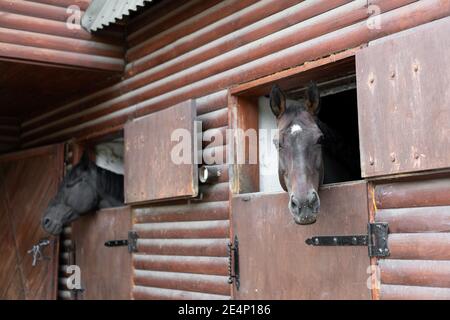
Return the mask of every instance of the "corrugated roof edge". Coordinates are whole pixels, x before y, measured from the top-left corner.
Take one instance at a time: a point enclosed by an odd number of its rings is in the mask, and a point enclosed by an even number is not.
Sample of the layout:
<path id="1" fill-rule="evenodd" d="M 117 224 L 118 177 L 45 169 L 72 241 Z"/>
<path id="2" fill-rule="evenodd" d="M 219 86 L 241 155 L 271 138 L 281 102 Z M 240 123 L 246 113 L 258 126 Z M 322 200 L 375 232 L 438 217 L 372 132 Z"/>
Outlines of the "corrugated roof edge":
<path id="1" fill-rule="evenodd" d="M 122 19 L 125 16 L 129 15 L 131 11 L 136 11 L 140 9 L 139 7 L 143 7 L 154 0 L 93 0 L 83 16 L 82 21 L 82 26 L 90 32 L 96 31 L 110 25 L 110 24 Z"/>

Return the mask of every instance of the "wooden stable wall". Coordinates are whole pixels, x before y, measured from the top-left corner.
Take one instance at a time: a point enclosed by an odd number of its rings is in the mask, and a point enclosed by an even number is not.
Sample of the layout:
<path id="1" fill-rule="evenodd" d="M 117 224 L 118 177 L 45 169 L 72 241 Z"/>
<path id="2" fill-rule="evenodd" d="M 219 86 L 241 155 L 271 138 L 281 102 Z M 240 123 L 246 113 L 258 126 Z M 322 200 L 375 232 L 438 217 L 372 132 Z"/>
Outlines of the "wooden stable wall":
<path id="1" fill-rule="evenodd" d="M 0 117 L 0 153 L 4 153 L 19 147 L 20 141 L 20 122 L 18 119 L 6 117 Z"/>
<path id="2" fill-rule="evenodd" d="M 423 179 L 416 181 L 400 182 L 380 184 L 375 187 L 375 220 L 379 222 L 388 222 L 389 229 L 388 245 L 390 249 L 390 257 L 378 261 L 381 284 L 378 294 L 379 298 L 387 300 L 392 299 L 450 299 L 450 177 Z"/>
<path id="3" fill-rule="evenodd" d="M 8 0 L 0 0 L 0 59 L 26 60 L 35 62 L 77 67 L 83 67 L 106 70 L 122 71 L 124 66 L 123 56 L 122 35 L 116 32 L 110 32 L 99 37 L 91 34 L 82 28 L 74 29 L 67 28 L 66 23 L 71 14 L 67 12 L 67 8 L 72 5 L 78 6 L 84 12 L 92 0 L 42 0 L 38 1 Z"/>
<path id="4" fill-rule="evenodd" d="M 229 299 L 232 290 L 228 282 L 228 268 L 227 247 L 229 240 L 229 180 L 227 166 L 216 166 L 221 172 L 220 177 L 207 184 L 200 185 L 198 199 L 186 201 L 174 201 L 170 203 L 141 208 L 134 208 L 133 213 L 133 230 L 137 231 L 140 238 L 138 242 L 138 253 L 133 254 L 134 280 L 133 299 Z M 203 99 L 198 99 L 196 103 L 198 119 L 202 121 L 204 134 L 208 134 L 218 130 L 224 132 L 227 127 L 228 118 L 226 105 L 222 101 Z M 203 150 L 204 158 L 209 158 L 213 152 L 222 155 L 226 153 L 226 140 L 223 145 L 205 146 Z"/>
<path id="5" fill-rule="evenodd" d="M 450 0 L 415 1 L 411 0 L 370 0 L 369 4 L 378 5 L 381 12 L 379 17 L 380 28 L 368 28 L 367 23 L 370 13 L 367 7 L 367 0 L 324 0 L 318 1 L 236 0 L 210 1 L 189 1 L 180 6 L 178 1 L 164 2 L 129 23 L 128 44 L 126 70 L 123 81 L 106 89 L 59 108 L 55 111 L 36 117 L 24 123 L 22 138 L 25 147 L 81 136 L 121 127 L 129 118 L 138 117 L 192 98 L 202 97 L 206 99 L 215 98 L 226 101 L 226 89 L 234 85 L 304 63 L 329 54 L 366 44 L 368 41 L 450 15 Z M 167 15 L 160 14 L 163 8 Z"/>
<path id="6" fill-rule="evenodd" d="M 27 147 L 75 138 L 86 139 L 121 129 L 126 121 L 176 104 L 189 99 L 196 99 L 197 112 L 205 130 L 225 130 L 229 124 L 227 106 L 228 88 L 348 49 L 366 45 L 370 41 L 450 15 L 450 0 L 429 0 L 425 1 L 403 0 L 323 0 L 311 1 L 289 0 L 212 0 L 204 1 L 194 0 L 183 2 L 170 0 L 161 2 L 129 23 L 128 29 L 125 73 L 121 82 L 26 121 L 22 124 L 21 145 Z M 224 170 L 224 174 L 216 183 L 200 186 L 202 201 L 178 201 L 163 205 L 134 209 L 134 228 L 141 236 L 138 243 L 140 253 L 133 254 L 134 278 L 133 295 L 134 299 L 153 298 L 229 298 L 231 290 L 227 282 L 227 265 L 226 252 L 229 234 L 229 193 L 228 172 Z M 368 28 L 368 19 L 372 16 L 367 4 L 379 6 L 381 14 L 374 18 L 381 28 Z M 209 158 L 216 152 L 226 152 L 226 145 L 204 149 L 204 157 Z"/>

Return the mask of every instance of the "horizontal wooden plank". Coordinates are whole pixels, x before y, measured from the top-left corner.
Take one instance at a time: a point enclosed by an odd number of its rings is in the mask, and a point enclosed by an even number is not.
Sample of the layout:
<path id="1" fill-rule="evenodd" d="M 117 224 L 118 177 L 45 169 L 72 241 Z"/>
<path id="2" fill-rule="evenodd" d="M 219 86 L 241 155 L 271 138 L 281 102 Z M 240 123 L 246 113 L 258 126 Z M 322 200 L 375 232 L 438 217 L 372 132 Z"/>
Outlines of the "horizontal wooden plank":
<path id="1" fill-rule="evenodd" d="M 138 252 L 149 254 L 164 255 L 200 256 L 206 256 L 225 257 L 229 254 L 227 253 L 229 240 L 227 239 L 138 239 L 137 244 Z"/>
<path id="2" fill-rule="evenodd" d="M 226 108 L 221 109 L 211 112 L 203 114 L 197 117 L 197 121 L 202 121 L 202 129 L 205 130 L 209 130 L 207 129 L 222 127 L 227 126 L 228 122 L 228 108 L 224 107 Z"/>
<path id="3" fill-rule="evenodd" d="M 208 275 L 185 273 L 180 273 L 156 271 L 138 270 L 134 270 L 134 275 L 133 277 L 135 285 L 142 286 L 182 290 L 206 293 L 224 295 L 231 295 L 231 288 L 227 276 Z"/>
<path id="4" fill-rule="evenodd" d="M 67 8 L 51 5 L 41 3 L 34 1 L 28 1 L 6 0 L 0 0 L 0 10 L 11 13 L 19 14 L 27 16 L 47 19 L 65 22 L 71 14 L 67 12 Z"/>
<path id="5" fill-rule="evenodd" d="M 193 292 L 178 290 L 174 290 L 158 288 L 154 288 L 141 286 L 134 286 L 133 291 L 132 289 L 133 298 L 137 300 L 201 300 L 228 300 L 231 298 L 228 296 L 217 295 Z"/>
<path id="6" fill-rule="evenodd" d="M 426 260 L 450 260 L 450 233 L 410 233 L 408 234 L 390 234 L 388 238 L 388 244 L 390 251 L 390 259 Z"/>
<path id="7" fill-rule="evenodd" d="M 380 292 L 380 298 L 383 300 L 450 300 L 450 289 L 446 288 L 435 288 L 425 287 L 411 286 L 389 285 L 381 285 Z"/>
<path id="8" fill-rule="evenodd" d="M 218 221 L 204 221 L 182 222 L 147 223 L 143 224 L 134 224 L 134 230 L 138 233 L 139 237 L 147 239 L 152 238 L 168 239 L 173 238 L 206 238 L 210 239 L 215 238 L 226 238 L 229 234 L 229 220 L 220 220 Z"/>
<path id="9" fill-rule="evenodd" d="M 182 221 L 192 221 L 215 220 L 227 220 L 229 217 L 228 208 L 229 210 L 229 205 L 227 201 L 222 202 L 200 203 L 193 203 L 181 205 L 158 206 L 143 208 L 137 208 L 133 209 L 135 223 L 169 222 Z"/>
<path id="10" fill-rule="evenodd" d="M 228 90 L 223 90 L 197 99 L 196 100 L 197 115 L 200 115 L 218 110 L 227 107 Z"/>
<path id="11" fill-rule="evenodd" d="M 228 145 L 218 145 L 220 146 L 211 147 L 204 149 L 203 150 L 203 158 L 202 160 L 204 164 L 209 165 L 222 165 L 227 163 L 228 152 L 229 148 Z"/>
<path id="12" fill-rule="evenodd" d="M 203 149 L 214 147 L 221 146 L 228 144 L 228 123 L 227 125 L 222 127 L 209 129 L 203 132 L 203 138 L 202 145 Z"/>
<path id="13" fill-rule="evenodd" d="M 133 254 L 133 265 L 135 269 L 160 271 L 179 272 L 201 274 L 205 274 L 227 276 L 228 274 L 228 257 L 205 257 L 197 256 L 193 257 L 187 256 L 171 256 L 153 255 Z"/>
<path id="14" fill-rule="evenodd" d="M 376 211 L 375 218 L 376 222 L 387 222 L 389 225 L 389 233 L 413 233 L 436 232 L 450 232 L 450 206 L 436 206 L 434 207 L 399 208 L 391 209 L 381 209 Z"/>
<path id="15" fill-rule="evenodd" d="M 4 28 L 0 28 L 0 42 L 8 43 L 32 47 L 50 49 L 94 55 L 111 57 L 123 59 L 124 50 L 122 47 L 109 44 L 92 41 L 83 40 L 43 34 L 33 32 L 18 30 Z"/>
<path id="16" fill-rule="evenodd" d="M 399 208 L 412 207 L 435 206 L 439 206 L 450 205 L 450 178 L 445 178 L 441 179 L 435 179 L 419 181 L 392 183 L 375 186 L 375 196 L 377 208 Z"/>
<path id="17" fill-rule="evenodd" d="M 127 120 L 129 115 L 140 116 L 156 110 L 165 106 L 171 105 L 189 98 L 201 96 L 221 90 L 231 85 L 255 79 L 307 61 L 313 60 L 331 53 L 341 51 L 347 48 L 352 48 L 389 34 L 401 31 L 448 15 L 450 11 L 450 4 L 435 0 L 423 2 L 418 2 L 381 14 L 382 29 L 372 29 L 368 32 L 366 21 L 362 21 L 353 25 L 295 45 L 244 64 L 240 63 L 237 67 L 193 83 L 180 87 L 168 86 L 169 79 L 163 81 L 163 87 L 158 88 L 158 93 L 148 85 L 137 90 L 131 91 L 129 95 L 125 95 L 131 105 L 129 108 L 107 105 L 100 106 L 79 113 L 83 118 L 82 122 L 76 119 L 62 121 L 61 126 L 45 133 L 41 131 L 39 135 L 29 136 L 25 144 L 30 145 L 49 139 L 80 134 L 95 123 L 97 130 L 107 124 L 112 125 L 113 119 L 119 123 Z M 121 90 L 129 84 L 124 83 L 112 90 Z M 152 88 L 159 86 L 156 82 L 150 84 Z M 187 74 L 182 77 L 193 79 Z M 417 19 L 406 19 L 412 16 Z M 100 118 L 107 114 L 108 118 Z M 188 71 L 196 73 L 194 69 Z M 180 72 L 177 77 L 181 76 Z"/>
<path id="18" fill-rule="evenodd" d="M 380 269 L 381 283 L 385 284 L 396 285 L 420 286 L 427 287 L 441 287 L 450 288 L 450 261 L 417 260 L 406 260 L 382 259 L 378 263 Z"/>
<path id="19" fill-rule="evenodd" d="M 20 59 L 67 66 L 73 66 L 84 67 L 92 69 L 97 69 L 115 71 L 122 71 L 124 64 L 123 59 L 101 56 L 92 55 L 70 51 L 65 51 L 43 48 L 37 48 L 28 46 L 5 43 L 0 43 L 0 57 L 15 59 Z"/>
<path id="20" fill-rule="evenodd" d="M 207 202 L 220 201 L 227 201 L 229 197 L 229 193 L 230 191 L 228 182 L 223 182 L 225 183 L 220 183 L 212 185 L 200 185 L 199 191 L 200 197 L 203 201 Z"/>

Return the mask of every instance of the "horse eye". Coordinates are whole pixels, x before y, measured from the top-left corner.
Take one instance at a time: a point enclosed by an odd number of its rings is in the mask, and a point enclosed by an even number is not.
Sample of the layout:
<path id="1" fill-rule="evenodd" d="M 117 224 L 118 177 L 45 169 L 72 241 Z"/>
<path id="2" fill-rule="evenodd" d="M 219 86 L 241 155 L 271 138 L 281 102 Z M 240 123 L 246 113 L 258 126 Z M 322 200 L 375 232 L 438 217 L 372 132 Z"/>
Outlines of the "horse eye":
<path id="1" fill-rule="evenodd" d="M 322 135 L 317 139 L 316 144 L 321 145 L 324 141 L 324 136 Z"/>

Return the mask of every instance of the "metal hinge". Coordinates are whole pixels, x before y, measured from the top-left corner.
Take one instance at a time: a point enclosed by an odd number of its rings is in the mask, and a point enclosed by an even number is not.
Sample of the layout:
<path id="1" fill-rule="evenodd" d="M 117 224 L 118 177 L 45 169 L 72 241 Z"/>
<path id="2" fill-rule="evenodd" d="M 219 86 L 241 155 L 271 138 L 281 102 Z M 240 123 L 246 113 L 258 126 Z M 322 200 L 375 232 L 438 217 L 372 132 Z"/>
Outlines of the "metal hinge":
<path id="1" fill-rule="evenodd" d="M 109 247 L 128 246 L 128 250 L 130 253 L 135 252 L 137 252 L 137 239 L 139 238 L 138 234 L 134 231 L 129 231 L 128 234 L 128 239 L 118 240 L 112 240 L 106 241 L 104 245 L 107 247 Z"/>
<path id="2" fill-rule="evenodd" d="M 390 253 L 388 246 L 388 223 L 368 223 L 368 235 L 356 235 L 334 236 L 316 236 L 305 240 L 306 244 L 314 246 L 368 246 L 368 251 L 369 257 L 387 257 Z"/>
<path id="3" fill-rule="evenodd" d="M 240 286 L 239 269 L 239 243 L 238 238 L 235 234 L 234 241 L 229 243 L 228 246 L 228 251 L 229 259 L 228 270 L 229 278 L 228 280 L 229 284 L 235 283 L 237 289 L 238 291 Z M 234 269 L 234 274 L 233 272 Z"/>

